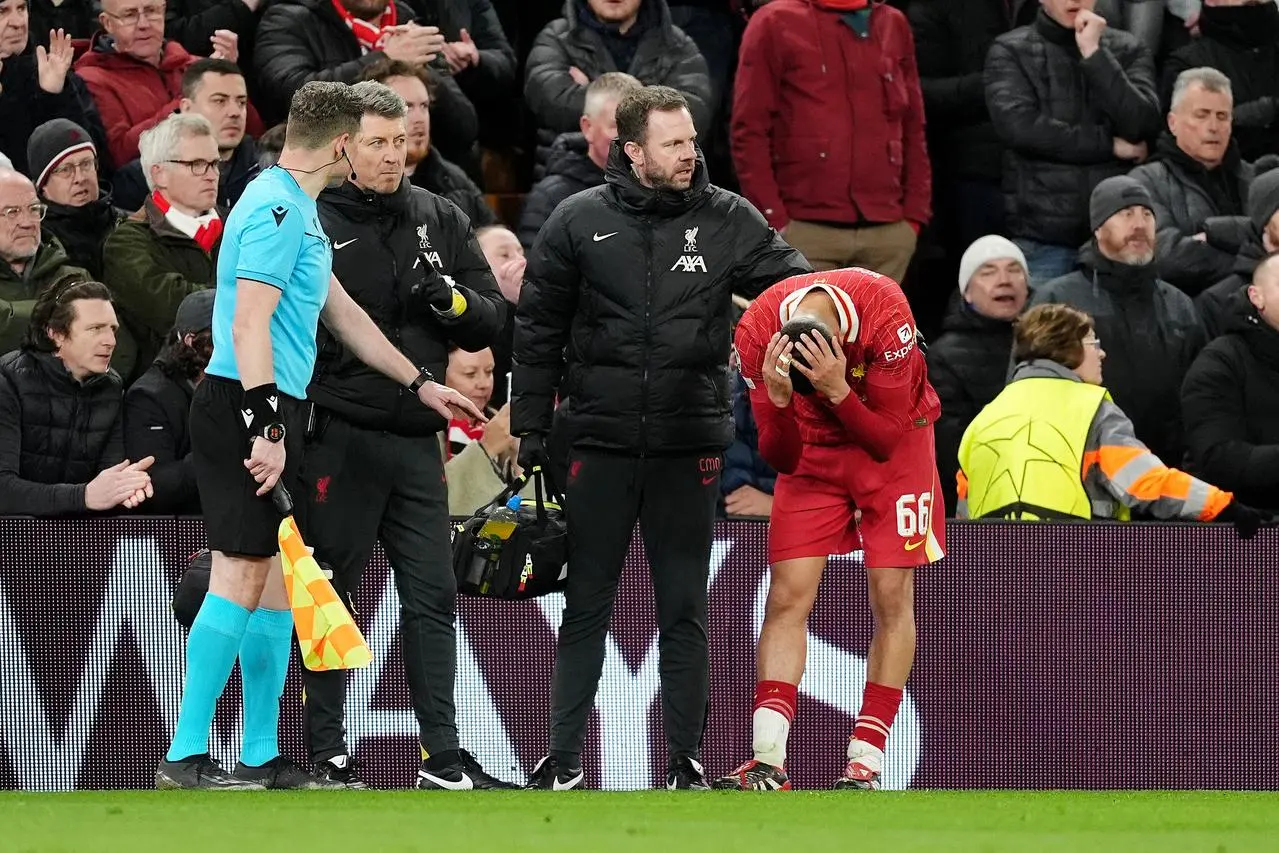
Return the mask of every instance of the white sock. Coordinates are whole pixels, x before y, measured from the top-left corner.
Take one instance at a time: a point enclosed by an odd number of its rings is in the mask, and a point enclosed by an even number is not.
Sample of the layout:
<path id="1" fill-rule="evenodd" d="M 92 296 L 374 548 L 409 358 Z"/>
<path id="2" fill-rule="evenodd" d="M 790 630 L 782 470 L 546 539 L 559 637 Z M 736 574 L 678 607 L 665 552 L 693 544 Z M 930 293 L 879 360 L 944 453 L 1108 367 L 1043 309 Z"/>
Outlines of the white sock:
<path id="1" fill-rule="evenodd" d="M 790 723 L 784 715 L 770 708 L 762 707 L 755 710 L 753 716 L 753 751 L 755 760 L 767 764 L 778 767 L 784 766 L 786 758 L 786 748 L 790 727 Z"/>

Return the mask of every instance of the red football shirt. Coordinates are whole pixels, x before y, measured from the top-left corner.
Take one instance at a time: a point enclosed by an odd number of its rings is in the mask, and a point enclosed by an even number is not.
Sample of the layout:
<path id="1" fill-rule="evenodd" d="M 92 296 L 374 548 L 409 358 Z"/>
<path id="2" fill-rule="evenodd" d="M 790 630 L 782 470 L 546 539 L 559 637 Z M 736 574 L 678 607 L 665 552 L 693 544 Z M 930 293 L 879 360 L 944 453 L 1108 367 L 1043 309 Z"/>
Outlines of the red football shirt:
<path id="1" fill-rule="evenodd" d="M 935 422 L 940 412 L 940 400 L 929 382 L 925 360 L 916 343 L 916 328 L 909 304 L 899 285 L 889 278 L 864 269 L 852 268 L 794 276 L 772 286 L 754 301 L 738 324 L 734 343 L 741 372 L 751 390 L 752 407 L 761 428 L 761 452 L 767 423 L 806 444 L 825 445 L 860 443 L 860 429 L 850 429 L 853 424 L 875 422 L 881 434 L 899 433 Z M 833 298 L 841 320 L 837 335 L 843 339 L 852 399 L 834 408 L 818 395 L 794 395 L 788 409 L 778 409 L 769 401 L 762 376 L 764 354 L 770 339 L 791 317 L 803 296 L 818 286 Z M 799 447 L 786 447 L 786 455 L 798 454 Z M 794 420 L 797 430 L 777 420 Z M 792 439 L 774 435 L 789 446 Z"/>

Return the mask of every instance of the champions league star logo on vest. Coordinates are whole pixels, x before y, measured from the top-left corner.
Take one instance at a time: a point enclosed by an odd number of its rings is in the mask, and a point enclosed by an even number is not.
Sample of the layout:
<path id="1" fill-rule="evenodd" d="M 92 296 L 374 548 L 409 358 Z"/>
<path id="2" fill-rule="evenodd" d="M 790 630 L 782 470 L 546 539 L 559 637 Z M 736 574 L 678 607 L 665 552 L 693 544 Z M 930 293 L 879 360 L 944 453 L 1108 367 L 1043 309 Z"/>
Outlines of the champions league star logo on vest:
<path id="1" fill-rule="evenodd" d="M 684 230 L 685 243 L 682 256 L 672 266 L 671 271 L 696 272 L 694 271 L 708 272 L 704 259 L 700 253 L 697 244 L 699 226 Z"/>
<path id="2" fill-rule="evenodd" d="M 419 253 L 438 270 L 442 270 L 443 267 L 441 258 L 438 251 L 434 250 L 430 241 L 427 225 L 423 224 L 418 226 L 416 230 L 419 238 Z"/>

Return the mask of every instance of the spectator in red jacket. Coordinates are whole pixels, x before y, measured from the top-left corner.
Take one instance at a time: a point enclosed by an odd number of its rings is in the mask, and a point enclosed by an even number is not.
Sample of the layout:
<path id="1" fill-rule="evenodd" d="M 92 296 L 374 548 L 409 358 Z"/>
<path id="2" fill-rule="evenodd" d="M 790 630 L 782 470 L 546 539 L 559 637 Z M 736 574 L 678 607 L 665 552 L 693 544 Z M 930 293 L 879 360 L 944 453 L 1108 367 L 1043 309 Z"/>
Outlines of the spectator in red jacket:
<path id="1" fill-rule="evenodd" d="M 743 194 L 762 211 L 766 218 L 818 270 L 860 265 L 900 281 L 914 252 L 917 232 L 931 217 L 931 174 L 925 146 L 923 106 L 912 34 L 904 14 L 889 6 L 864 0 L 773 0 L 753 14 L 744 34 L 736 80 L 732 128 L 733 156 Z"/>
<path id="2" fill-rule="evenodd" d="M 178 110 L 183 97 L 182 80 L 185 69 L 197 60 L 176 41 L 164 39 L 165 5 L 163 0 L 102 0 L 102 13 L 99 18 L 104 30 L 94 34 L 90 50 L 77 61 L 75 67 L 96 102 L 106 129 L 110 158 L 116 168 L 139 156 L 138 140 L 141 134 Z M 213 57 L 235 62 L 238 58 L 238 38 L 234 32 L 220 30 L 212 37 Z M 247 132 L 257 136 L 264 128 L 250 105 Z"/>

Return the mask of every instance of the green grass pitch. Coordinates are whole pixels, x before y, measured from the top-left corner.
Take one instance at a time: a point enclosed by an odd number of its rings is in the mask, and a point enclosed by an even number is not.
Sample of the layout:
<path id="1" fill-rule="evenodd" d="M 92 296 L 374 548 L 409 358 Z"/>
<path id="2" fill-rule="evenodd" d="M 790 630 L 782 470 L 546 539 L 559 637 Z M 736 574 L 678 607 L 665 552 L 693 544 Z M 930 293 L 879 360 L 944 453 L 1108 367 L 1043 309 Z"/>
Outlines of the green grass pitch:
<path id="1" fill-rule="evenodd" d="M 1081 851 L 1085 853 L 1236 853 L 1279 850 L 1279 795 L 1268 793 L 1192 792 L 880 792 L 698 793 L 506 792 L 502 793 L 348 792 L 132 792 L 0 793 L 0 847 L 7 853 L 169 852 L 292 853 L 435 851 L 645 851 L 649 853 L 775 849 L 790 851 L 840 851 L 980 853 Z"/>

